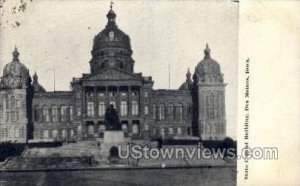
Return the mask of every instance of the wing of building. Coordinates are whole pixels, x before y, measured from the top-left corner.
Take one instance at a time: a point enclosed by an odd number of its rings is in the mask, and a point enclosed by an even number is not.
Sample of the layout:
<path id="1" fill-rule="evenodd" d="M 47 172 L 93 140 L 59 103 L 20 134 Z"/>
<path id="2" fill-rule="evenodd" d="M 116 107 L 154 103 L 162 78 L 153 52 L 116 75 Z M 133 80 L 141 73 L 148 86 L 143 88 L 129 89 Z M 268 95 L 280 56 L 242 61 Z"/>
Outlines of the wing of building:
<path id="1" fill-rule="evenodd" d="M 77 78 L 73 78 L 70 91 L 60 91 L 48 92 L 39 84 L 36 72 L 32 82 L 27 68 L 19 61 L 17 48 L 13 53 L 13 61 L 5 66 L 1 80 L 0 95 L 0 141 L 10 141 L 23 142 L 28 139 L 45 140 L 82 140 L 90 138 L 102 138 L 105 129 L 104 120 L 106 108 L 110 105 L 114 105 L 118 112 L 123 130 L 126 136 L 135 139 L 146 139 L 196 136 L 204 140 L 222 140 L 226 134 L 225 103 L 225 83 L 218 63 L 211 58 L 208 44 L 204 51 L 204 58 L 198 63 L 192 76 L 189 70 L 186 75 L 186 80 L 178 90 L 153 90 L 153 77 L 146 77 L 134 71 L 134 62 L 129 36 L 117 27 L 116 20 L 116 14 L 111 8 L 107 15 L 108 22 L 104 29 L 95 36 L 91 53 L 90 68 L 90 73 Z"/>

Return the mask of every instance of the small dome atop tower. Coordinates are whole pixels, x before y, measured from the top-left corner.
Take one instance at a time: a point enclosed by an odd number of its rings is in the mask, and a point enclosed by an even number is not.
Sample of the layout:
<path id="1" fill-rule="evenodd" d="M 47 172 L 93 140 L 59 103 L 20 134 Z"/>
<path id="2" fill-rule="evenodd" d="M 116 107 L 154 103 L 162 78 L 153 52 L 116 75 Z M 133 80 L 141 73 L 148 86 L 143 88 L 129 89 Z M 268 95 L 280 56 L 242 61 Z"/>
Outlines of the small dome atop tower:
<path id="1" fill-rule="evenodd" d="M 34 90 L 34 92 L 45 92 L 47 91 L 43 88 L 44 87 L 40 85 L 38 81 L 38 77 L 36 71 L 35 74 L 33 76 L 33 81 L 32 85 Z"/>
<path id="2" fill-rule="evenodd" d="M 17 47 L 15 47 L 15 48 L 12 54 L 13 54 L 13 59 L 11 63 L 6 64 L 3 70 L 3 75 L 2 82 L 5 88 L 23 88 L 27 86 L 31 81 L 31 79 L 28 68 L 23 64 L 20 62 L 19 57 L 19 53 Z"/>
<path id="3" fill-rule="evenodd" d="M 186 74 L 186 81 L 180 86 L 179 90 L 188 90 L 192 88 L 193 83 L 191 79 L 191 74 L 189 68 Z"/>
<path id="4" fill-rule="evenodd" d="M 200 61 L 196 67 L 195 70 L 194 76 L 196 76 L 202 80 L 205 78 L 205 75 L 217 75 L 221 74 L 220 67 L 219 63 L 213 59 L 211 57 L 211 51 L 208 45 L 209 44 L 206 44 L 206 48 L 204 50 L 204 56 L 203 60 Z"/>

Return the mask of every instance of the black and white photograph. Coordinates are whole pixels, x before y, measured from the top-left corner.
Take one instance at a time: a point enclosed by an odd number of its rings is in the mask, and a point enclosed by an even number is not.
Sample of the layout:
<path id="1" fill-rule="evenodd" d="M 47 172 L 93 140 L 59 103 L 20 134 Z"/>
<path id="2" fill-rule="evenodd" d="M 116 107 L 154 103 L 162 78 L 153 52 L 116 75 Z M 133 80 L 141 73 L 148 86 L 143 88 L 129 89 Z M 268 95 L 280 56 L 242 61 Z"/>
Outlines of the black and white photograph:
<path id="1" fill-rule="evenodd" d="M 254 171 L 248 163 L 249 151 L 244 152 L 242 148 L 250 149 L 251 143 L 249 136 L 256 132 L 252 127 L 252 66 L 256 63 L 254 57 L 250 54 L 238 56 L 241 51 L 239 30 L 245 25 L 240 22 L 240 4 L 239 0 L 187 1 L 147 1 L 55 0 L 0 0 L 0 185 L 45 185 L 49 186 L 66 185 L 103 185 L 108 186 L 125 185 L 232 186 L 239 185 L 236 180 L 238 176 L 248 179 L 248 169 Z M 239 103 L 239 84 L 241 80 L 246 84 L 242 91 L 243 100 Z M 238 161 L 244 162 L 243 172 L 238 171 Z M 238 113 L 245 114 L 241 120 Z M 239 71 L 241 65 L 244 72 Z M 240 140 L 239 135 L 245 135 Z"/>

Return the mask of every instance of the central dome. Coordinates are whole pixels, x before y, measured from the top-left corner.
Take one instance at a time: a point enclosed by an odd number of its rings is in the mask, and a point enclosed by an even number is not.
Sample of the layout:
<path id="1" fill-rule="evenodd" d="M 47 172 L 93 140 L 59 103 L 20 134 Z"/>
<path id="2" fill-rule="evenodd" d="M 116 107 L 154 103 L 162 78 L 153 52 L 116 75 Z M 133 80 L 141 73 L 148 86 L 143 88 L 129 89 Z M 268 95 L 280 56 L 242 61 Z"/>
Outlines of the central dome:
<path id="1" fill-rule="evenodd" d="M 129 36 L 119 29 L 115 22 L 116 16 L 115 12 L 113 11 L 111 6 L 111 8 L 107 14 L 108 21 L 106 26 L 100 33 L 95 36 L 93 43 L 93 48 L 91 53 L 93 58 L 90 61 L 91 73 L 93 74 L 108 68 L 117 68 L 120 70 L 128 72 L 133 73 L 134 62 L 132 58 L 132 53 Z"/>
<path id="2" fill-rule="evenodd" d="M 129 36 L 119 29 L 115 21 L 116 16 L 115 12 L 111 9 L 107 14 L 108 22 L 104 30 L 103 30 L 97 35 L 96 35 L 94 39 L 93 52 L 97 51 L 99 49 L 103 49 L 103 47 L 119 47 L 131 50 L 130 41 L 130 40 Z"/>

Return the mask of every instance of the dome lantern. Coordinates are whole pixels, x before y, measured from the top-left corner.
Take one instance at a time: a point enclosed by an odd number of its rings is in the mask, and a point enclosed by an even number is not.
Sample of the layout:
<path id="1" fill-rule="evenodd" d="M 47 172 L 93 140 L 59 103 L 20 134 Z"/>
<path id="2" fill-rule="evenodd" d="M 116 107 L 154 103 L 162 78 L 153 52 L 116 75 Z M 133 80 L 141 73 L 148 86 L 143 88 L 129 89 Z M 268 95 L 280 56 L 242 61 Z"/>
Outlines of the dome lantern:
<path id="1" fill-rule="evenodd" d="M 13 52 L 13 61 L 19 62 L 19 53 L 16 46 L 15 47 L 15 48 Z"/>
<path id="2" fill-rule="evenodd" d="M 112 8 L 113 8 L 113 2 L 111 2 L 110 7 L 110 9 L 107 15 L 108 23 L 107 22 L 107 27 L 112 26 L 116 26 L 115 19 L 116 19 L 116 15 Z"/>
<path id="3" fill-rule="evenodd" d="M 208 45 L 208 43 L 206 43 L 206 47 L 204 51 L 205 57 L 203 58 L 210 58 L 210 51 L 211 51 Z"/>

